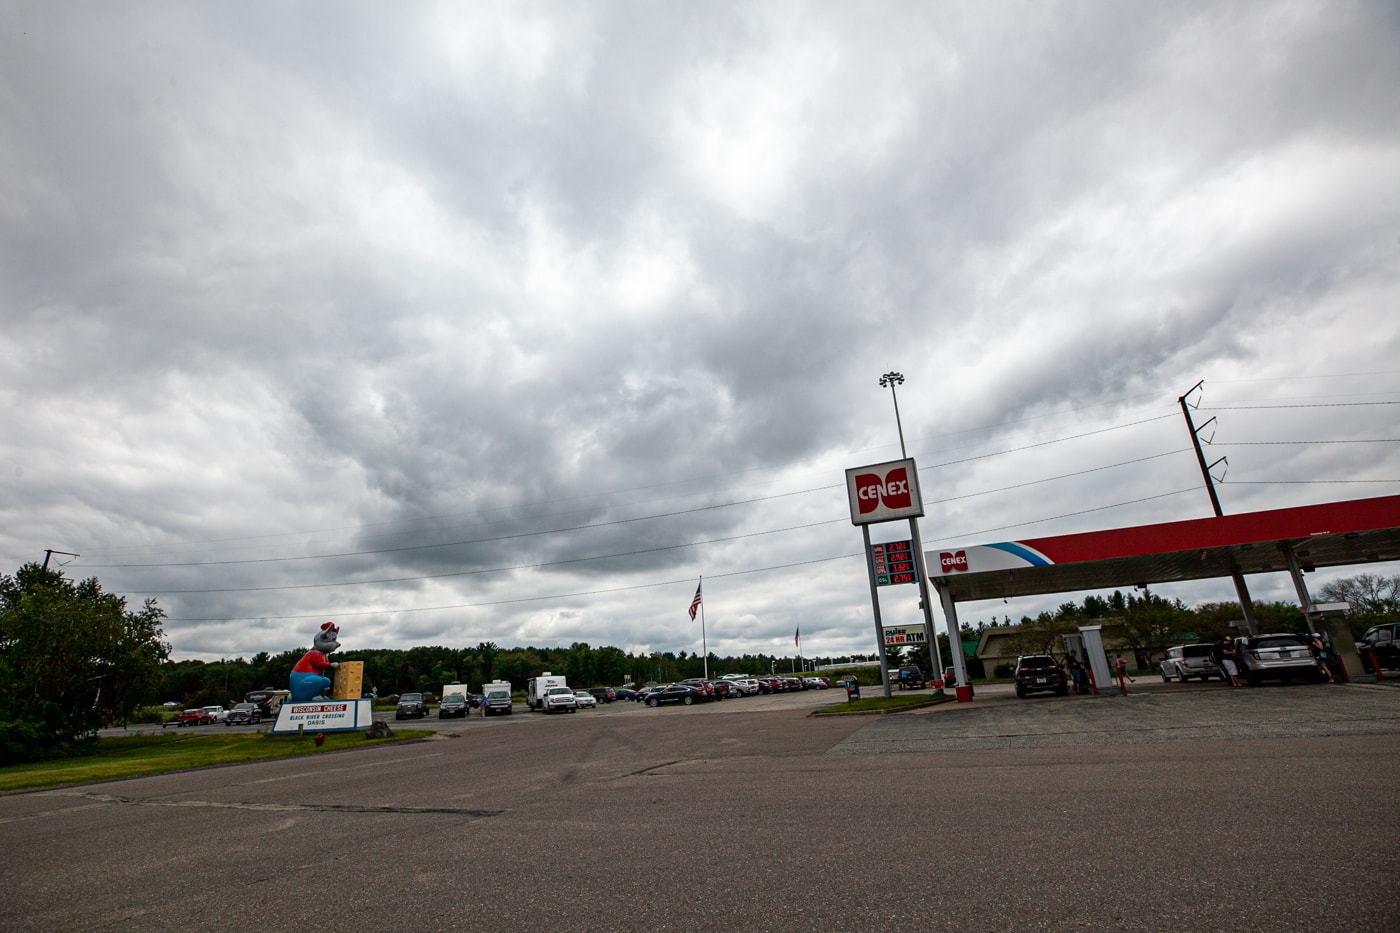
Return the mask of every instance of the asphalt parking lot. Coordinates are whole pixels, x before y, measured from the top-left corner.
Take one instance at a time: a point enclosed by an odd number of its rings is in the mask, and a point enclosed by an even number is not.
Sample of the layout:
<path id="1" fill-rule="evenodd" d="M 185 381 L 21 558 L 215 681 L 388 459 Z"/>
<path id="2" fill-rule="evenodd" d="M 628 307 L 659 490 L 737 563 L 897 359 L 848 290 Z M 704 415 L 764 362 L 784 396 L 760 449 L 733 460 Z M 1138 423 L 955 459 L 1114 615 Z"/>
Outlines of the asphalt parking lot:
<path id="1" fill-rule="evenodd" d="M 887 716 L 808 717 L 810 707 L 843 702 L 832 690 L 653 710 L 622 703 L 563 717 L 531 714 L 445 722 L 440 738 L 392 746 L 0 797 L 0 838 L 17 857 L 0 862 L 0 930 L 292 930 L 312 926 L 342 930 L 1160 930 L 1386 930 L 1400 928 L 1400 808 L 1393 803 L 1400 746 L 1400 688 L 1379 685 L 1164 689 L 1143 683 L 1127 697 L 1016 699 L 981 689 L 976 701 Z"/>

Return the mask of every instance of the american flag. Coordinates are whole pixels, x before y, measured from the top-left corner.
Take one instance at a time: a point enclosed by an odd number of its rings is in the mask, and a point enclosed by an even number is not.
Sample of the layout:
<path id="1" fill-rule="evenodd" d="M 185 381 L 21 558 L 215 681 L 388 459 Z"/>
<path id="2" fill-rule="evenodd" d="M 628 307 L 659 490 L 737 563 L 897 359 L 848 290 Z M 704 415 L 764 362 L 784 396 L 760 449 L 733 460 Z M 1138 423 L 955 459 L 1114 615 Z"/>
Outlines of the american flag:
<path id="1" fill-rule="evenodd" d="M 697 590 L 690 604 L 689 611 L 690 618 L 693 622 L 702 603 L 701 584 L 697 584 Z"/>

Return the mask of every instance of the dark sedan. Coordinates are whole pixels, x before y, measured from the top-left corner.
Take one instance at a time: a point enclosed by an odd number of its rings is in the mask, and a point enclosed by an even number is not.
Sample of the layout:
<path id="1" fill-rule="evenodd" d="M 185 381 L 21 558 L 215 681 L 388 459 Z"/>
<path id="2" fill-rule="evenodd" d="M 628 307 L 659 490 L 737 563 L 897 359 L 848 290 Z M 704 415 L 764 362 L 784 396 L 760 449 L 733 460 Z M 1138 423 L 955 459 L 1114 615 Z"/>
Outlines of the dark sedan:
<path id="1" fill-rule="evenodd" d="M 679 703 L 685 705 L 692 705 L 705 699 L 703 691 L 691 684 L 673 684 L 650 692 L 645 701 L 649 707 L 656 707 L 665 703 Z"/>

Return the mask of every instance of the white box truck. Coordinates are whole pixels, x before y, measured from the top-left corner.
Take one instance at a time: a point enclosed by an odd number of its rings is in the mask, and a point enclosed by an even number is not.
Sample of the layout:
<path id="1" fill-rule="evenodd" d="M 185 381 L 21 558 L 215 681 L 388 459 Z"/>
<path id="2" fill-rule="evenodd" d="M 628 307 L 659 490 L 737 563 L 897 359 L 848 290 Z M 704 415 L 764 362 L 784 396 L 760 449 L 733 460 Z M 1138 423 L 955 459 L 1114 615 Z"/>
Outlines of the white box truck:
<path id="1" fill-rule="evenodd" d="M 483 716 L 489 716 L 495 714 L 512 715 L 512 708 L 511 683 L 504 681 L 494 681 L 483 684 L 480 704 Z"/>
<path id="2" fill-rule="evenodd" d="M 544 672 L 540 676 L 529 678 L 527 688 L 527 705 L 533 712 L 544 708 L 544 699 L 551 687 L 567 687 L 566 677 L 562 675 L 553 675 L 549 672 Z"/>

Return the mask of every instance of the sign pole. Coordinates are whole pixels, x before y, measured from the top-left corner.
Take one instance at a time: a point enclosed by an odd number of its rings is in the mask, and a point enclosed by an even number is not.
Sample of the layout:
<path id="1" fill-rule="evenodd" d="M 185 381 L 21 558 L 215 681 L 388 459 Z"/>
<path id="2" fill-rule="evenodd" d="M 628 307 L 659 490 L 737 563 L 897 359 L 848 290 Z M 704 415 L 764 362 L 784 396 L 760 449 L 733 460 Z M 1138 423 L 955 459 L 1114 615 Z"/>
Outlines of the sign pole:
<path id="1" fill-rule="evenodd" d="M 942 680 L 944 670 L 935 632 L 924 551 L 917 519 L 912 517 L 909 520 L 913 544 L 914 557 L 916 562 L 915 567 L 923 612 L 926 635 L 930 648 L 930 658 L 934 665 L 934 669 L 930 675 L 929 680 Z M 950 634 L 950 652 L 954 650 L 952 638 Z"/>
<path id="2" fill-rule="evenodd" d="M 887 699 L 892 695 L 891 691 L 887 657 L 885 652 L 884 639 L 874 561 L 868 524 L 862 524 L 862 528 L 874 617 L 876 640 L 884 695 Z"/>

